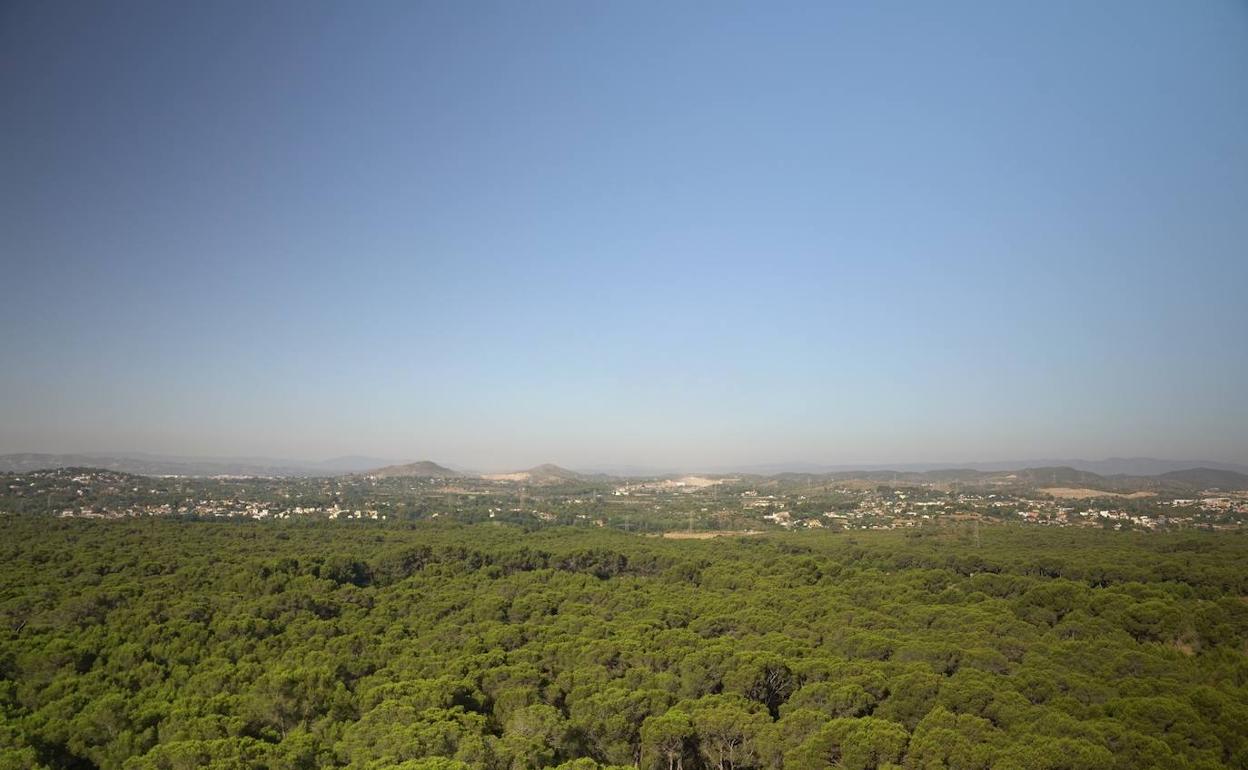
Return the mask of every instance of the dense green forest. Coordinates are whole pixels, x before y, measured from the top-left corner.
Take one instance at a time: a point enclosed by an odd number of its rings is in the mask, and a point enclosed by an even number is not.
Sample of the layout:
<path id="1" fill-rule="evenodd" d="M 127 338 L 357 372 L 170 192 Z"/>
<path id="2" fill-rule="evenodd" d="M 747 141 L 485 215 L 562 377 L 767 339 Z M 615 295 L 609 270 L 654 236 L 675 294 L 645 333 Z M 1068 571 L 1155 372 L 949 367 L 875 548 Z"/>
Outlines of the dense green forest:
<path id="1" fill-rule="evenodd" d="M 96 521 L 0 516 L 0 768 L 322 768 L 718 768 L 1248 768 L 1248 538 L 1235 534 L 1140 534 L 1013 527 L 921 529 L 907 532 L 809 533 L 678 541 L 608 530 L 553 528 L 529 532 L 510 525 L 149 520 Z"/>

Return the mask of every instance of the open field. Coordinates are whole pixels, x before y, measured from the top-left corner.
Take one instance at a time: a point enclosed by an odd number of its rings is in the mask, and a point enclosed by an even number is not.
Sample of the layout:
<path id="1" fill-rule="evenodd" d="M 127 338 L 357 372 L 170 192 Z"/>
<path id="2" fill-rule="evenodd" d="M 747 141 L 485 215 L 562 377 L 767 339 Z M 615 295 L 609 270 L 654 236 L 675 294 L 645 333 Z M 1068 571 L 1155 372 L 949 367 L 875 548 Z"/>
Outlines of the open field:
<path id="1" fill-rule="evenodd" d="M 1086 488 L 1051 487 L 1038 490 L 1056 498 L 1067 499 L 1114 498 L 1131 499 L 1139 499 L 1153 497 L 1156 493 L 1148 491 L 1139 491 L 1128 493 L 1118 493 Z"/>

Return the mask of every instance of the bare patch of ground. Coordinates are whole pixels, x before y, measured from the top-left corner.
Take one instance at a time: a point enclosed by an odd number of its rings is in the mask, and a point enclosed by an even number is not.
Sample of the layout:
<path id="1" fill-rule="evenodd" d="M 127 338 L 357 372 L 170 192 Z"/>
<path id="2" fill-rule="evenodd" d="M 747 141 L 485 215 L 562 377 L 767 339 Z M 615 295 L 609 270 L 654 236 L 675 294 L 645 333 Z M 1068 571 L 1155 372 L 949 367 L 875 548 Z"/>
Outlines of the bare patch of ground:
<path id="1" fill-rule="evenodd" d="M 1059 499 L 1082 499 L 1111 497 L 1129 499 L 1135 499 L 1155 496 L 1156 493 L 1148 491 L 1140 491 L 1129 493 L 1118 493 L 1086 488 L 1051 487 L 1053 488 L 1042 488 L 1041 491 Z"/>
<path id="2" fill-rule="evenodd" d="M 526 471 L 524 472 L 494 474 L 487 474 L 482 476 L 483 479 L 495 481 L 503 481 L 524 482 L 530 480 L 532 474 Z"/>
<path id="3" fill-rule="evenodd" d="M 664 482 L 673 486 L 679 486 L 699 488 L 703 488 L 716 485 L 723 483 L 723 480 L 696 476 L 686 476 L 670 482 Z"/>

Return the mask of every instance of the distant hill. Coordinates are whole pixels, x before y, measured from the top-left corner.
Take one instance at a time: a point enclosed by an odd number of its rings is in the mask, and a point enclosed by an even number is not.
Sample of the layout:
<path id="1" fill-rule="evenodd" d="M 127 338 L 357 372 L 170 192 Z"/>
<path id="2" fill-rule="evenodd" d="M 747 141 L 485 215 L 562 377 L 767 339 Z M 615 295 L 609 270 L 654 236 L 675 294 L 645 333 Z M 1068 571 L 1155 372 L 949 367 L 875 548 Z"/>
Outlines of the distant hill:
<path id="1" fill-rule="evenodd" d="M 412 463 L 388 466 L 368 471 L 368 475 L 386 478 L 401 477 L 434 478 L 454 478 L 463 476 L 463 474 L 430 461 L 420 461 Z"/>
<path id="2" fill-rule="evenodd" d="M 841 471 L 823 474 L 783 473 L 759 477 L 784 482 L 817 483 L 821 481 L 865 481 L 890 485 L 903 484 L 957 483 L 971 486 L 1033 488 L 1067 488 L 1100 490 L 1119 493 L 1171 491 L 1178 492 L 1194 492 L 1207 489 L 1239 490 L 1248 488 L 1248 474 L 1209 468 L 1193 468 L 1152 475 L 1103 475 L 1066 466 L 1052 466 L 992 471 L 968 469 L 942 469 L 922 471 L 892 470 Z"/>
<path id="3" fill-rule="evenodd" d="M 497 474 L 488 474 L 482 477 L 489 480 L 508 481 L 541 485 L 550 485 L 577 481 L 600 480 L 610 478 L 604 475 L 593 475 L 579 473 L 550 463 L 546 463 L 526 470 Z"/>
<path id="4" fill-rule="evenodd" d="M 1016 464 L 1016 467 L 1057 466 L 1065 466 L 1106 476 L 1122 476 L 1145 477 L 1162 475 L 1169 472 L 1201 468 L 1236 471 L 1242 473 L 1248 473 L 1248 466 L 1202 460 L 1173 460 L 1139 457 L 1130 458 L 1111 458 L 1100 460 L 1067 460 L 1047 462 L 1033 462 Z"/>
<path id="5" fill-rule="evenodd" d="M 1248 490 L 1248 472 L 1223 464 L 1174 467 L 1176 461 L 1131 458 L 1096 461 L 1090 464 L 1112 469 L 1166 468 L 1152 473 L 1131 472 L 1099 473 L 1073 465 L 1003 468 L 988 468 L 975 466 L 922 468 L 914 467 L 855 469 L 845 468 L 781 472 L 767 467 L 768 473 L 741 473 L 774 484 L 816 484 L 844 481 L 870 482 L 880 484 L 958 484 L 972 486 L 1092 489 L 1118 493 L 1170 491 L 1188 493 L 1209 489 Z M 185 457 L 135 454 L 52 454 L 22 453 L 0 455 L 0 472 L 18 473 L 59 468 L 92 468 L 148 476 L 188 476 L 326 477 L 350 473 L 364 473 L 384 477 L 443 478 L 473 478 L 476 474 L 460 472 L 431 461 L 396 464 L 374 458 L 349 456 L 319 462 L 286 460 L 258 457 Z M 619 477 L 598 473 L 582 473 L 549 463 L 516 472 L 481 475 L 484 479 L 538 485 L 553 485 L 581 482 L 605 482 Z"/>
<path id="6" fill-rule="evenodd" d="M 1154 476 L 1173 471 L 1201 468 L 1235 471 L 1248 474 L 1248 465 L 1199 460 L 1175 460 L 1136 457 L 1132 458 L 1109 458 L 1101 460 L 1067 459 L 1057 458 L 982 462 L 926 463 L 827 465 L 805 462 L 776 463 L 763 465 L 710 467 L 702 470 L 713 473 L 741 473 L 763 476 L 771 476 L 783 473 L 812 474 L 834 474 L 845 477 L 870 473 L 899 474 L 938 472 L 944 473 L 952 469 L 965 469 L 983 472 L 1007 472 L 1025 469 L 1062 467 L 1108 476 L 1122 475 L 1139 477 Z"/>
<path id="7" fill-rule="evenodd" d="M 1069 467 L 1060 467 L 1051 467 L 1027 468 L 1005 474 L 995 474 L 1015 477 L 1030 486 L 1045 487 L 1069 487 L 1103 489 L 1112 489 L 1114 485 L 1107 481 L 1106 477 L 1089 471 L 1084 471 Z"/>
<path id="8" fill-rule="evenodd" d="M 330 473 L 359 473 L 382 467 L 401 464 L 399 460 L 354 455 L 331 458 L 327 460 L 308 464 L 308 466 L 320 469 Z"/>
<path id="9" fill-rule="evenodd" d="M 300 477 L 329 476 L 362 471 L 390 464 L 392 460 L 354 456 L 340 457 L 318 462 L 256 457 L 191 457 L 158 455 L 138 453 L 73 453 L 69 454 L 21 453 L 0 455 L 0 472 L 19 472 L 74 467 L 89 467 L 149 476 L 257 476 Z"/>
<path id="10" fill-rule="evenodd" d="M 1203 489 L 1242 490 L 1248 490 L 1248 474 L 1232 471 L 1207 468 L 1194 468 L 1160 474 L 1157 478 L 1170 483 L 1180 483 Z"/>
<path id="11" fill-rule="evenodd" d="M 303 476 L 326 475 L 326 471 L 262 458 L 180 458 L 140 455 L 81 454 L 25 454 L 0 455 L 0 472 L 28 472 L 36 470 L 77 467 L 95 468 L 149 476 Z"/>
<path id="12" fill-rule="evenodd" d="M 536 483 L 546 483 L 582 480 L 586 477 L 582 474 L 548 463 L 529 469 L 530 479 Z"/>

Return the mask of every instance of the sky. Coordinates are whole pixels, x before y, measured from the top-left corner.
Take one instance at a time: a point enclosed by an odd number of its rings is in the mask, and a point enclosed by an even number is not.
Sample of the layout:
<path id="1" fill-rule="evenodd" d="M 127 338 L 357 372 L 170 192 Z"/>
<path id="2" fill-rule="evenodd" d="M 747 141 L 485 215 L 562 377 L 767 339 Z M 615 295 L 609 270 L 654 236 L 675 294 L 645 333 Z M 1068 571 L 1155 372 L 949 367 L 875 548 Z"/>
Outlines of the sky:
<path id="1" fill-rule="evenodd" d="M 798 461 L 830 464 L 983 461 L 1036 457 L 1150 456 L 1248 463 L 1248 5 L 1237 0 L 730 3 L 590 2 L 72 2 L 0 3 L 0 452 L 141 452 L 320 459 L 352 453 L 498 470 L 532 465 L 698 467 Z"/>

